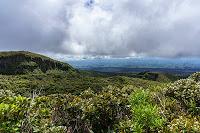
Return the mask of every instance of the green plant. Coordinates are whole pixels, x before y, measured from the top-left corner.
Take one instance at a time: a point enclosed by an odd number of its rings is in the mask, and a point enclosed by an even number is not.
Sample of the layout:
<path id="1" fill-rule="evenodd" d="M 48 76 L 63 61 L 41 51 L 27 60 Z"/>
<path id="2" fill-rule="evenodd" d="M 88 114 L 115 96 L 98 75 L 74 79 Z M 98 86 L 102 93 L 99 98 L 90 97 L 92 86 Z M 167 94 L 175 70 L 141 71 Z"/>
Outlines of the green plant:
<path id="1" fill-rule="evenodd" d="M 176 118 L 171 121 L 167 127 L 168 127 L 168 132 L 177 133 L 198 133 L 200 130 L 200 124 L 199 119 L 198 117 L 194 117 L 182 115 L 178 116 L 178 118 Z"/>
<path id="2" fill-rule="evenodd" d="M 166 90 L 165 94 L 168 98 L 169 97 L 173 98 L 180 102 L 185 109 L 195 115 L 199 114 L 200 112 L 200 93 L 200 84 L 197 80 L 196 82 L 196 74 L 195 74 L 190 77 L 190 78 L 177 81 L 169 86 Z"/>
<path id="3" fill-rule="evenodd" d="M 158 131 L 161 129 L 162 129 L 164 122 L 165 124 L 165 120 L 159 113 L 159 109 L 157 105 L 152 104 L 149 92 L 144 90 L 136 90 L 131 96 L 130 100 L 132 113 L 133 117 L 132 119 L 133 123 L 134 131 L 139 133 L 140 132 L 153 132 Z"/>

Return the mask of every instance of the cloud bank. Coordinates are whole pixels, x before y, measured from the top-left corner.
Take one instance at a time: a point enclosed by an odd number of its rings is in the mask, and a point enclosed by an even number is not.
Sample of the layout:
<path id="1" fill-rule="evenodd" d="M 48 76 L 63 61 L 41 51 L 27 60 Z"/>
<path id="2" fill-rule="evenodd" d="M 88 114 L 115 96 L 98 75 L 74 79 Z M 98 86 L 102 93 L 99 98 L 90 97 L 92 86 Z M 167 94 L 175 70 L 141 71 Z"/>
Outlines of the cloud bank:
<path id="1" fill-rule="evenodd" d="M 107 56 L 146 56 L 169 57 L 177 57 L 200 56 L 200 24 L 200 1 L 196 0 L 117 0 L 42 0 L 0 0 L 0 50 L 28 50 L 36 52 L 53 53 L 57 54 L 76 55 Z"/>

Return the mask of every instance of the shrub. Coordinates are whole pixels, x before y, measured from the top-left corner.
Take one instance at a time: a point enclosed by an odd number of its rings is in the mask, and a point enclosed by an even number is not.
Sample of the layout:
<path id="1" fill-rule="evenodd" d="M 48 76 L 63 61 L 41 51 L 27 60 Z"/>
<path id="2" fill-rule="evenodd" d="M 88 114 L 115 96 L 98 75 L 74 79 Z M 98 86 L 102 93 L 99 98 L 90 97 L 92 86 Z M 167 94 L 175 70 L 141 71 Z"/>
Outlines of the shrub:
<path id="1" fill-rule="evenodd" d="M 198 133 L 200 130 L 200 125 L 199 118 L 195 117 L 180 115 L 179 117 L 172 120 L 168 126 L 168 132 L 177 133 Z"/>
<path id="2" fill-rule="evenodd" d="M 147 91 L 141 90 L 137 90 L 131 95 L 131 99 L 130 100 L 133 117 L 133 123 L 134 131 L 139 133 L 140 132 L 153 132 L 158 131 L 163 128 L 162 127 L 165 121 L 165 119 L 159 114 L 159 110 L 158 106 L 154 105 L 151 101 L 149 92 Z"/>
<path id="3" fill-rule="evenodd" d="M 175 99 L 179 101 L 186 110 L 194 114 L 199 114 L 200 112 L 200 82 L 196 82 L 193 78 L 187 78 L 189 79 L 185 79 L 177 81 L 168 87 L 165 94 L 167 96 Z"/>
<path id="4" fill-rule="evenodd" d="M 0 132 L 19 132 L 20 130 L 21 122 L 25 117 L 26 113 L 28 109 L 29 103 L 29 99 L 28 99 L 24 97 L 18 96 L 14 96 L 16 97 L 5 97 L 0 104 Z"/>
<path id="5" fill-rule="evenodd" d="M 130 109 L 127 105 L 129 104 L 128 98 L 134 87 L 128 86 L 121 89 L 120 89 L 116 87 L 109 86 L 103 89 L 103 91 L 98 93 L 94 93 L 91 89 L 89 89 L 85 91 L 79 96 L 66 95 L 64 99 L 64 97 L 60 95 L 58 99 L 57 98 L 57 103 L 55 103 L 56 109 L 53 113 L 55 117 L 54 119 L 55 119 L 54 123 L 60 125 L 67 125 L 65 126 L 70 127 L 73 129 L 77 132 L 83 132 L 92 131 L 97 133 L 100 132 L 107 132 L 110 130 L 114 130 L 114 125 L 118 124 L 120 120 L 127 116 L 128 114 L 130 117 Z"/>

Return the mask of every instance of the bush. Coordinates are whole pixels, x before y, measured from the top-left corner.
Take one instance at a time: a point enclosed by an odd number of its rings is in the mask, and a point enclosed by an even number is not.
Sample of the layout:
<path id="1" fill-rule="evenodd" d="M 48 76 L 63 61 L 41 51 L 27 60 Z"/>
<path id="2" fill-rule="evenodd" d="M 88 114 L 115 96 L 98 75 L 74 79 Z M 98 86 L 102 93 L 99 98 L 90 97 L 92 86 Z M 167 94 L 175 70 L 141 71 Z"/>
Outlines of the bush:
<path id="1" fill-rule="evenodd" d="M 177 118 L 172 120 L 168 126 L 168 130 L 169 128 L 168 132 L 177 133 L 198 133 L 200 130 L 200 125 L 199 118 L 188 116 L 181 115 Z"/>
<path id="2" fill-rule="evenodd" d="M 92 131 L 96 133 L 103 132 L 107 132 L 111 130 L 114 130 L 114 125 L 118 124 L 120 120 L 124 118 L 125 116 L 130 115 L 130 108 L 126 105 L 130 104 L 128 100 L 129 96 L 133 90 L 133 87 L 129 86 L 120 89 L 116 87 L 109 86 L 103 89 L 103 91 L 98 93 L 94 93 L 91 89 L 85 91 L 78 96 L 69 95 L 62 98 L 61 99 L 62 95 L 58 96 L 57 103 L 55 103 L 56 109 L 53 113 L 57 121 L 54 121 L 55 124 L 64 125 L 73 129 L 77 132 L 85 132 Z"/>
<path id="3" fill-rule="evenodd" d="M 133 115 L 133 129 L 134 131 L 139 133 L 146 132 L 154 132 L 158 131 L 162 128 L 165 121 L 165 120 L 159 113 L 159 109 L 157 105 L 152 104 L 149 92 L 147 91 L 142 90 L 138 90 L 132 94 L 130 99 L 131 107 Z"/>
<path id="4" fill-rule="evenodd" d="M 194 114 L 199 114 L 200 112 L 200 83 L 194 80 L 197 78 L 193 79 L 193 78 L 187 78 L 189 79 L 185 79 L 177 81 L 171 85 L 167 88 L 166 93 L 165 95 L 169 97 L 173 98 L 179 101 L 186 110 Z M 195 75 L 191 76 L 193 77 Z"/>
<path id="5" fill-rule="evenodd" d="M 97 133 L 100 132 L 108 132 L 114 130 L 114 126 L 118 124 L 120 120 L 127 116 L 130 116 L 130 109 L 128 105 L 129 103 L 128 99 L 130 95 L 134 88 L 132 86 L 128 86 L 121 89 L 116 87 L 108 86 L 102 91 L 98 93 L 94 93 L 91 89 L 86 90 L 78 96 L 70 94 L 57 94 L 46 96 L 40 96 L 29 98 L 23 97 L 19 95 L 17 96 L 13 96 L 8 93 L 2 93 L 3 96 L 0 102 L 0 132 L 42 132 L 40 131 L 49 132 L 65 132 L 71 130 L 78 132 L 87 132 L 92 131 Z"/>
<path id="6" fill-rule="evenodd" d="M 4 97 L 6 98 L 2 100 L 0 104 L 0 132 L 18 132 L 20 131 L 21 121 L 24 119 L 29 106 L 29 99 L 28 99 L 24 97 L 19 96 L 15 96 L 13 97 Z"/>

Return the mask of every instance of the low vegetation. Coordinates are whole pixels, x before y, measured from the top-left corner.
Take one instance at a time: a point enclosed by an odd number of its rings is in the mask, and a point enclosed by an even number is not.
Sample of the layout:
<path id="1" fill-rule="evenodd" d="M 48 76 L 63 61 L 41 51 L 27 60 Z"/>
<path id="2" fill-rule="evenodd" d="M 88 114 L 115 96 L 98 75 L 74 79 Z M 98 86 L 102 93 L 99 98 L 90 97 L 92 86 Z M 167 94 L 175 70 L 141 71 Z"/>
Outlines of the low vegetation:
<path id="1" fill-rule="evenodd" d="M 71 70 L 66 70 L 50 68 L 45 72 L 37 68 L 33 71 L 27 71 L 26 73 L 16 74 L 16 73 L 0 75 L 0 132 L 3 133 L 94 133 L 133 133 L 131 132 L 144 133 L 156 132 L 163 133 L 198 133 L 200 130 L 200 73 L 196 73 L 185 79 L 181 79 L 174 82 L 169 78 L 165 81 L 165 76 L 162 76 L 161 80 L 153 80 L 149 79 L 149 73 L 141 77 L 133 77 L 125 75 L 108 75 L 78 71 L 72 68 Z M 27 64 L 26 61 L 21 64 L 22 68 L 27 68 L 23 66 L 35 66 L 34 61 Z"/>

